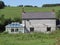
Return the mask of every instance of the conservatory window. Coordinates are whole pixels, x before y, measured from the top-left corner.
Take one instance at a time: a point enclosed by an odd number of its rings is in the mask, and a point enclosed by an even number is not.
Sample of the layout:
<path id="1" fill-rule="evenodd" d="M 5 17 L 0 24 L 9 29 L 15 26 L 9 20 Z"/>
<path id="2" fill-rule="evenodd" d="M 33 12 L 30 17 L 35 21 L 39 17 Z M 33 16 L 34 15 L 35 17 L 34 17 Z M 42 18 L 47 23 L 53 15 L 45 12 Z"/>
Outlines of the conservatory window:
<path id="1" fill-rule="evenodd" d="M 14 29 L 11 29 L 11 32 L 14 32 Z"/>
<path id="2" fill-rule="evenodd" d="M 15 29 L 15 32 L 18 32 L 18 29 Z"/>

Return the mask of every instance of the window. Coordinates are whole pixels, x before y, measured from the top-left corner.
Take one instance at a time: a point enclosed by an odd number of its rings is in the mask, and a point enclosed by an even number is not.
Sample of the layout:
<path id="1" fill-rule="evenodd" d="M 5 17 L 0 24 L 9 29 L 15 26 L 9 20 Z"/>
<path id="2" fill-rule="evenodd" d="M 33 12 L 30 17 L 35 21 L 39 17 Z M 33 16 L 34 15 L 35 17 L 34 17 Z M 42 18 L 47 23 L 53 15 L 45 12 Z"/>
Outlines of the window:
<path id="1" fill-rule="evenodd" d="M 18 32 L 18 29 L 15 29 L 15 32 Z"/>
<path id="2" fill-rule="evenodd" d="M 51 27 L 47 27 L 47 31 L 51 31 Z"/>
<path id="3" fill-rule="evenodd" d="M 30 32 L 33 32 L 34 31 L 34 27 L 30 27 Z"/>
<path id="4" fill-rule="evenodd" d="M 29 21 L 28 19 L 27 21 Z"/>
<path id="5" fill-rule="evenodd" d="M 14 32 L 14 29 L 11 29 L 11 32 Z"/>

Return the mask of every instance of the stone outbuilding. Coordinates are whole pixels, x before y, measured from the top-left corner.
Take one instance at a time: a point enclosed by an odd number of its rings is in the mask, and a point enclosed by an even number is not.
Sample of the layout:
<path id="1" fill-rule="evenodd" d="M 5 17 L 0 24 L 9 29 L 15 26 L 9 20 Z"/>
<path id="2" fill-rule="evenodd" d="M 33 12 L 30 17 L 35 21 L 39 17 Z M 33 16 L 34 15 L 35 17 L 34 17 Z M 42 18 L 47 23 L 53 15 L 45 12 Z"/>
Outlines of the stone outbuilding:
<path id="1" fill-rule="evenodd" d="M 12 23 L 5 26 L 6 30 L 5 31 L 9 33 L 24 33 L 24 25 L 19 23 L 20 22 L 12 22 Z"/>

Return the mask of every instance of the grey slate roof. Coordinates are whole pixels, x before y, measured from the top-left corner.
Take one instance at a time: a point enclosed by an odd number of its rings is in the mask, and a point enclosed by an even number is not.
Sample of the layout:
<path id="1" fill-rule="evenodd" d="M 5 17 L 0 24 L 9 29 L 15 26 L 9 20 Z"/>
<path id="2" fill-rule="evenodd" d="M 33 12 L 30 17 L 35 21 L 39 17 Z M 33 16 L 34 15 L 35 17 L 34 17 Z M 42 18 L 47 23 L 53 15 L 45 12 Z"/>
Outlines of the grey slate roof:
<path id="1" fill-rule="evenodd" d="M 25 12 L 27 13 L 22 13 L 22 19 L 55 19 L 56 17 L 55 18 L 55 13 L 53 12 Z"/>

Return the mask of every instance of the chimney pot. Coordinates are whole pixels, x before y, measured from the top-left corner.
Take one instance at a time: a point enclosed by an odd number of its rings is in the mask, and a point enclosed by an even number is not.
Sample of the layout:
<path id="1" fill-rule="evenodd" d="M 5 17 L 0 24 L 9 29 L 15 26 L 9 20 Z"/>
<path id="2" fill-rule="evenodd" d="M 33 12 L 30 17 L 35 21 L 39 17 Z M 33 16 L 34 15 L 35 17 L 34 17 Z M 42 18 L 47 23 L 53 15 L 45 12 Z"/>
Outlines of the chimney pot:
<path id="1" fill-rule="evenodd" d="M 26 13 L 24 10 L 24 6 L 22 9 L 23 14 L 24 13 Z"/>
<path id="2" fill-rule="evenodd" d="M 52 12 L 55 12 L 54 8 L 53 10 L 52 8 Z"/>

